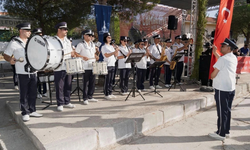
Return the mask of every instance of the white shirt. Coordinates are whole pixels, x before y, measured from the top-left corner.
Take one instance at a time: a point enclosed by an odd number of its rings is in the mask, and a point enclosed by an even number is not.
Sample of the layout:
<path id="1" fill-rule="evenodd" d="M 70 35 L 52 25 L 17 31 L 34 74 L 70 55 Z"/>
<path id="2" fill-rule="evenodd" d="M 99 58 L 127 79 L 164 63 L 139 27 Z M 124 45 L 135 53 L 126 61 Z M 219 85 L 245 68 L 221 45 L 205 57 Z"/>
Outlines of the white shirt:
<path id="1" fill-rule="evenodd" d="M 65 60 L 71 58 L 71 54 L 67 54 L 70 53 L 73 51 L 72 49 L 70 40 L 66 37 L 65 36 L 63 40 L 62 40 L 57 36 L 55 37 L 58 39 L 59 39 L 63 46 L 64 55 L 62 63 L 62 65 L 53 71 L 59 71 L 66 70 L 66 65 Z M 66 54 L 68 55 L 65 55 Z"/>
<path id="2" fill-rule="evenodd" d="M 225 91 L 231 91 L 235 90 L 236 78 L 236 73 L 237 63 L 238 63 L 237 59 L 233 53 L 231 52 L 232 53 L 224 54 L 226 55 L 220 57 L 216 63 L 215 63 L 213 67 L 218 69 L 219 71 L 215 78 L 213 80 L 213 87 L 218 90 Z"/>
<path id="3" fill-rule="evenodd" d="M 171 61 L 172 57 L 174 53 L 174 50 L 172 48 L 168 47 L 166 47 L 165 51 L 165 55 L 166 55 L 169 61 Z M 171 65 L 167 62 L 163 63 L 166 65 Z"/>
<path id="4" fill-rule="evenodd" d="M 154 44 L 153 44 L 149 46 L 149 51 L 152 55 L 153 56 L 157 59 L 160 59 L 161 58 L 161 54 L 162 48 L 158 43 L 157 46 Z M 151 65 L 152 64 L 155 62 L 152 58 L 150 61 Z M 157 47 L 158 45 L 158 49 Z"/>
<path id="5" fill-rule="evenodd" d="M 123 59 L 119 59 L 118 62 L 118 69 L 131 68 L 131 63 L 126 63 L 124 62 L 128 59 L 126 58 L 121 58 Z M 119 50 L 121 51 L 118 52 L 118 56 L 122 56 L 127 55 L 129 51 L 127 47 L 128 46 L 121 46 L 123 45 L 119 46 Z"/>
<path id="6" fill-rule="evenodd" d="M 107 53 L 111 53 L 115 51 L 114 47 L 111 45 L 106 44 L 102 46 L 101 50 L 104 60 L 104 62 L 107 62 L 107 66 L 115 66 L 116 59 L 114 55 L 110 56 L 111 57 L 107 57 L 103 54 Z"/>
<path id="7" fill-rule="evenodd" d="M 15 58 L 16 59 L 22 58 L 25 60 L 22 62 L 16 61 L 15 65 L 16 73 L 19 74 L 33 74 L 37 72 L 32 73 L 26 72 L 24 67 L 27 63 L 27 61 L 25 55 L 25 47 L 26 43 L 24 43 L 20 37 L 16 37 L 12 39 L 7 46 L 4 52 L 4 54 L 9 55 L 7 56 L 12 56 L 12 54 Z M 21 41 L 21 42 L 20 44 L 17 40 Z"/>
<path id="8" fill-rule="evenodd" d="M 179 43 L 174 43 L 172 47 L 173 47 L 174 52 L 179 48 L 183 47 L 184 45 L 182 43 L 178 44 Z M 179 59 L 179 63 L 180 62 L 184 61 L 184 55 Z M 182 51 L 178 51 L 177 53 L 184 53 L 184 50 L 180 50 Z"/>
<path id="9" fill-rule="evenodd" d="M 148 57 L 147 60 L 147 62 L 150 62 L 150 57 Z M 148 46 L 144 46 L 145 51 L 147 47 Z"/>
<path id="10" fill-rule="evenodd" d="M 94 43 L 93 42 L 89 42 L 89 44 L 85 41 L 81 42 L 77 45 L 77 46 L 75 51 L 81 55 L 82 56 L 89 58 L 89 60 L 85 61 L 84 59 L 83 61 L 83 65 L 85 70 L 92 70 L 93 68 L 93 62 L 95 62 L 96 61 L 95 56 L 95 52 L 96 52 Z"/>
<path id="11" fill-rule="evenodd" d="M 142 69 L 147 69 L 147 56 L 143 56 L 139 62 L 136 62 L 136 64 L 137 68 Z M 146 53 L 146 51 L 143 47 L 143 49 L 137 48 L 139 49 L 133 49 L 133 53 Z"/>

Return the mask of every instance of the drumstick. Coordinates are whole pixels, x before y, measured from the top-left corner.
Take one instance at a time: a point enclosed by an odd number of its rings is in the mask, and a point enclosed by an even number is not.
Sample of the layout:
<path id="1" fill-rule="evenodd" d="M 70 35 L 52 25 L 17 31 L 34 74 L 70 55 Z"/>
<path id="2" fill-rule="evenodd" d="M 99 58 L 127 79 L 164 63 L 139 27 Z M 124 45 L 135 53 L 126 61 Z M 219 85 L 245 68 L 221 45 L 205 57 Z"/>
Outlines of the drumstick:
<path id="1" fill-rule="evenodd" d="M 64 54 L 64 56 L 67 55 L 71 54 L 71 52 Z"/>
<path id="2" fill-rule="evenodd" d="M 25 60 L 21 57 L 18 59 L 14 61 L 24 62 L 23 61 Z"/>

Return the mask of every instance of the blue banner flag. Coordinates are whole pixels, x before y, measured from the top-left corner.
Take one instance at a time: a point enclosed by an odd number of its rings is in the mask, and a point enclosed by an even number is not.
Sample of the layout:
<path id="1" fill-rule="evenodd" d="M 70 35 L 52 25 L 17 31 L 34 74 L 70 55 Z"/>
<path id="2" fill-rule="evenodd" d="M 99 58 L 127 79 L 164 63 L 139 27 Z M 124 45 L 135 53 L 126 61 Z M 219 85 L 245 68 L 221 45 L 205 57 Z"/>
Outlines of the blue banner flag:
<path id="1" fill-rule="evenodd" d="M 110 6 L 98 5 L 94 5 L 95 9 L 95 13 L 96 19 L 97 28 L 98 38 L 99 42 L 103 43 L 103 34 L 109 32 L 110 23 L 112 7 Z M 100 59 L 98 60 L 102 61 L 103 60 L 102 55 L 100 55 Z"/>
<path id="2" fill-rule="evenodd" d="M 110 22 L 112 7 L 110 6 L 98 5 L 94 5 L 95 7 L 95 12 L 97 28 L 98 33 L 99 41 L 103 43 L 103 34 L 107 32 L 109 32 Z"/>

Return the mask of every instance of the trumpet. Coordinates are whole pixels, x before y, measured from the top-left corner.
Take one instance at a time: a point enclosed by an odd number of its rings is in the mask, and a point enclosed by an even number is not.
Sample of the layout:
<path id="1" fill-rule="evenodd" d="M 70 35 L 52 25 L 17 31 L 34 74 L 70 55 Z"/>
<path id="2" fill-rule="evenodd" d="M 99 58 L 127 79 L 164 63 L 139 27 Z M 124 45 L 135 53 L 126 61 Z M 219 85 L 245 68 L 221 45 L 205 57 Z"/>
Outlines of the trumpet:
<path id="1" fill-rule="evenodd" d="M 98 56 L 99 58 L 100 53 L 99 49 L 102 44 L 102 43 L 98 41 L 99 42 L 94 43 L 95 45 L 96 53 L 95 51 L 96 56 Z"/>

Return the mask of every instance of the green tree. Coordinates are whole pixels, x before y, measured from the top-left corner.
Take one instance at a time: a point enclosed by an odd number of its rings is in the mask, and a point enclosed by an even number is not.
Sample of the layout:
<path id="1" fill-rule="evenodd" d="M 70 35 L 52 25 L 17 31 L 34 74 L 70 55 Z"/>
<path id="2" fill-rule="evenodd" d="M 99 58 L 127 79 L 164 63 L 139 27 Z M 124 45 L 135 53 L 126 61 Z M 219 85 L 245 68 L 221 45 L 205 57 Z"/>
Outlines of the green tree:
<path id="1" fill-rule="evenodd" d="M 117 45 L 118 43 L 119 45 L 120 37 L 120 21 L 119 16 L 115 14 L 116 15 L 112 15 L 111 19 L 110 32 L 112 36 L 113 39 L 115 39 Z"/>
<path id="2" fill-rule="evenodd" d="M 198 0 L 198 14 L 197 29 L 196 29 L 197 31 L 196 36 L 197 34 L 196 42 L 195 57 L 194 68 L 192 73 L 191 78 L 198 80 L 199 76 L 199 62 L 200 56 L 203 50 L 203 36 L 205 31 L 206 21 L 206 12 L 207 0 Z"/>
<path id="3" fill-rule="evenodd" d="M 11 39 L 11 37 L 16 36 L 20 35 L 19 34 L 18 30 L 16 29 L 11 29 L 10 31 L 8 30 L 7 29 L 5 33 L 4 31 L 4 33 L 0 35 L 0 41 L 8 41 L 8 43 Z"/>
<path id="4" fill-rule="evenodd" d="M 44 34 L 51 34 L 55 33 L 54 27 L 56 23 L 63 21 L 67 22 L 70 29 L 80 26 L 82 22 L 87 19 L 88 15 L 91 11 L 91 4 L 97 2 L 97 0 L 42 0 L 0 0 L 0 4 L 3 8 L 2 9 L 8 12 L 12 16 L 19 17 L 23 19 L 29 19 L 32 23 L 33 27 L 39 27 L 43 28 Z M 137 0 L 133 1 L 129 0 L 119 0 L 121 1 L 113 0 L 108 0 L 108 4 L 114 6 L 113 11 L 115 14 L 118 10 L 119 17 L 125 19 L 132 19 L 131 16 L 140 13 L 147 11 L 153 8 L 155 4 L 160 2 L 160 0 Z M 153 2 L 149 5 L 148 2 Z M 99 2 L 104 0 L 98 0 Z"/>
<path id="5" fill-rule="evenodd" d="M 55 33 L 56 30 L 54 28 L 55 24 L 62 21 L 66 21 L 68 24 L 68 28 L 72 29 L 79 26 L 80 24 L 90 12 L 91 7 L 91 0 L 36 0 L 0 0 L 0 4 L 4 7 L 2 8 L 9 13 L 9 15 L 22 18 L 23 19 L 27 19 L 31 21 L 34 28 L 35 27 L 39 27 L 43 28 L 44 35 L 45 34 L 50 34 Z"/>
<path id="6" fill-rule="evenodd" d="M 242 34 L 244 35 L 246 39 L 246 43 L 249 44 L 250 38 L 250 5 L 245 2 L 236 2 L 235 5 L 233 13 L 233 17 L 231 25 L 231 29 L 233 32 L 233 37 L 236 38 L 238 37 L 238 35 Z"/>
<path id="7" fill-rule="evenodd" d="M 110 5 L 114 6 L 112 12 L 111 22 L 111 26 L 110 28 L 112 33 L 111 33 L 114 38 L 116 41 L 116 43 L 119 43 L 120 31 L 120 22 L 118 21 L 122 20 L 133 21 L 133 16 L 135 16 L 138 14 L 146 12 L 151 10 L 154 6 L 160 2 L 160 0 L 132 0 L 134 1 L 128 0 L 118 0 L 120 1 L 114 0 L 98 0 L 100 4 L 101 3 L 103 4 L 108 3 L 106 4 Z"/>
<path id="8" fill-rule="evenodd" d="M 126 20 L 130 20 L 134 19 L 132 17 L 137 15 L 138 14 L 146 12 L 152 9 L 154 6 L 160 2 L 160 0 L 107 0 L 107 3 L 110 5 L 114 6 L 113 8 L 113 12 L 117 12 L 118 10 L 119 18 L 121 19 Z M 103 0 L 98 0 L 99 2 Z"/>

